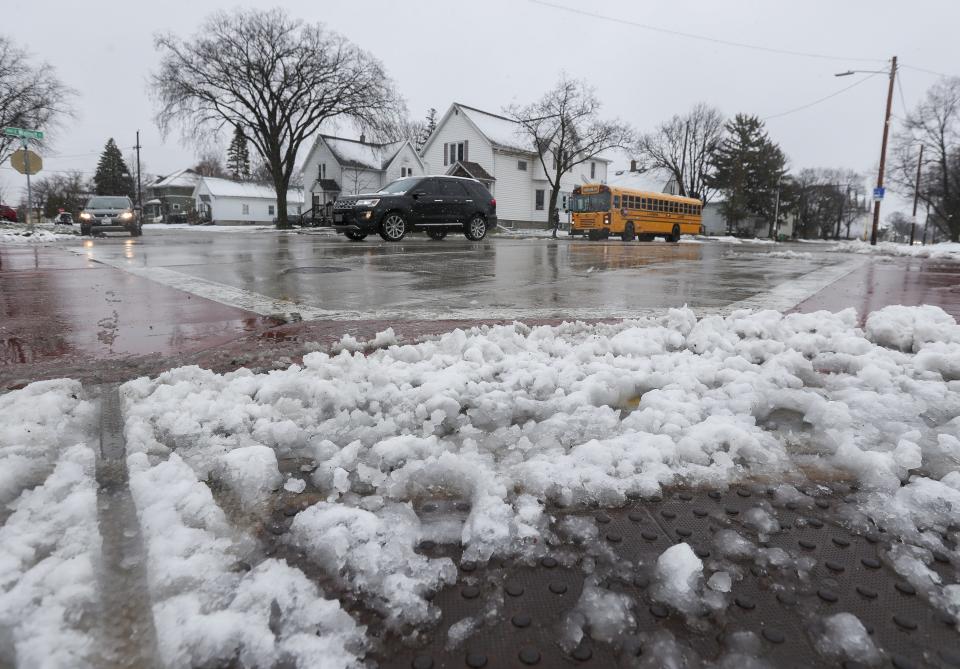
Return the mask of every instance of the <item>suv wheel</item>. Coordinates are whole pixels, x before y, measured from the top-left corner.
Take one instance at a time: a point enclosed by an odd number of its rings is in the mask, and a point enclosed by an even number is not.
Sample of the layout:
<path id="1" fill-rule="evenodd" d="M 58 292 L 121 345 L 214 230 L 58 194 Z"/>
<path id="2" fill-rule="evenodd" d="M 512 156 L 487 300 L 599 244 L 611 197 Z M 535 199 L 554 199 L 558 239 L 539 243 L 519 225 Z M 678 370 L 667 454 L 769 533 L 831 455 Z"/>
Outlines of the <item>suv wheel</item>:
<path id="1" fill-rule="evenodd" d="M 91 236 L 91 228 L 90 226 L 86 226 L 81 224 L 80 229 L 80 234 L 83 236 Z"/>
<path id="2" fill-rule="evenodd" d="M 352 231 L 347 231 L 343 234 L 349 239 L 353 241 L 363 241 L 367 237 L 367 233 L 364 233 Z"/>
<path id="3" fill-rule="evenodd" d="M 138 223 L 130 228 L 130 235 L 133 237 L 138 237 L 142 235 L 142 229 L 141 224 Z"/>
<path id="4" fill-rule="evenodd" d="M 447 230 L 427 229 L 426 233 L 431 239 L 436 240 L 443 240 L 447 235 Z"/>
<path id="5" fill-rule="evenodd" d="M 385 241 L 396 242 L 400 241 L 405 235 L 407 231 L 407 225 L 402 215 L 398 212 L 389 212 L 380 224 L 379 234 Z"/>
<path id="6" fill-rule="evenodd" d="M 464 233 L 467 239 L 474 241 L 480 241 L 487 235 L 487 227 L 486 220 L 478 214 L 471 218 L 465 227 Z"/>

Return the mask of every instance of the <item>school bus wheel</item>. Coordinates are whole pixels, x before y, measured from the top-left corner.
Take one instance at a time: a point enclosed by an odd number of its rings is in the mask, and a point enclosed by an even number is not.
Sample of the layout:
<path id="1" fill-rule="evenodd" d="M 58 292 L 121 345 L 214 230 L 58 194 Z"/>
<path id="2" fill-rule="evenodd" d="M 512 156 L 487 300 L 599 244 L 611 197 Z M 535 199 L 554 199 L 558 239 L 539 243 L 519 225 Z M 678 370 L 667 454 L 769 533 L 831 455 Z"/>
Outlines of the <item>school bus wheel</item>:
<path id="1" fill-rule="evenodd" d="M 680 241 L 680 235 L 681 237 L 680 229 L 679 225 L 674 225 L 671 233 L 667 240 L 672 243 L 676 243 Z"/>
<path id="2" fill-rule="evenodd" d="M 628 222 L 625 226 L 624 230 L 621 236 L 622 240 L 625 242 L 633 241 L 635 238 L 635 233 L 634 226 L 633 222 Z"/>

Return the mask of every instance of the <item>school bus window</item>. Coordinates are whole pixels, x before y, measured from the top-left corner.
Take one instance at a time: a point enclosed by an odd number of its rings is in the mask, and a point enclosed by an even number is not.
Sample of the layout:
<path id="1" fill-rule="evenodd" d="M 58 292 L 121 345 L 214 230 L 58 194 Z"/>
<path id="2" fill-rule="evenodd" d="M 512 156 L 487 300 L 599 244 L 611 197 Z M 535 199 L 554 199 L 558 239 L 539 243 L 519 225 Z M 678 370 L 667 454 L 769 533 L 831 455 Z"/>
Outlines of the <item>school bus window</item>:
<path id="1" fill-rule="evenodd" d="M 620 206 L 620 197 L 619 195 L 615 195 L 613 199 L 613 204 L 614 208 L 619 208 Z"/>

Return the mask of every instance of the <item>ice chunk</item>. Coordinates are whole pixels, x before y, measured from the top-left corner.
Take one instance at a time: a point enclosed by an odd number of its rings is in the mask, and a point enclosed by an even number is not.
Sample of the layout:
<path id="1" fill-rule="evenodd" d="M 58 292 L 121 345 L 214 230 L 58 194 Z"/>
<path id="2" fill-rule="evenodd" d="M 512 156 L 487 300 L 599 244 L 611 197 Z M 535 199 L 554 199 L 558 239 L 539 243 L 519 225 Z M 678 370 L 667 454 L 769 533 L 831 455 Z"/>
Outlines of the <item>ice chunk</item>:
<path id="1" fill-rule="evenodd" d="M 246 509 L 253 509 L 265 503 L 269 496 L 281 486 L 282 478 L 279 472 L 276 454 L 273 449 L 258 444 L 231 450 L 222 457 L 222 476 L 226 484 L 239 499 Z"/>
<path id="2" fill-rule="evenodd" d="M 743 515 L 743 520 L 748 527 L 763 535 L 772 534 L 779 532 L 780 528 L 779 522 L 768 511 L 761 507 L 757 506 L 746 511 Z"/>
<path id="3" fill-rule="evenodd" d="M 818 627 L 818 633 L 813 641 L 818 652 L 829 658 L 840 660 L 847 660 L 864 663 L 869 666 L 880 665 L 881 657 L 865 627 L 857 617 L 850 613 L 843 612 L 826 617 Z"/>
<path id="4" fill-rule="evenodd" d="M 397 504 L 388 505 L 376 513 L 339 504 L 321 502 L 299 513 L 292 523 L 289 540 L 305 551 L 330 574 L 385 615 L 389 624 L 396 626 L 405 623 L 421 624 L 435 620 L 438 614 L 428 603 L 426 596 L 456 579 L 457 570 L 449 558 L 429 559 L 416 553 L 414 548 L 420 534 L 419 521 L 409 506 Z"/>
<path id="5" fill-rule="evenodd" d="M 928 305 L 913 307 L 898 305 L 891 305 L 870 314 L 867 319 L 865 329 L 868 338 L 880 345 L 905 351 L 917 352 L 924 344 L 930 342 L 960 342 L 960 329 L 953 318 L 938 306 Z"/>
<path id="6" fill-rule="evenodd" d="M 701 608 L 701 597 L 703 582 L 703 564 L 688 544 L 681 543 L 668 548 L 658 557 L 654 573 L 655 582 L 651 589 L 651 594 L 654 599 L 669 605 L 684 613 L 693 614 Z"/>
<path id="7" fill-rule="evenodd" d="M 303 479 L 291 477 L 284 484 L 284 490 L 298 494 L 303 492 L 306 488 L 306 483 Z"/>
<path id="8" fill-rule="evenodd" d="M 707 583 L 707 584 L 712 590 L 725 593 L 730 592 L 732 585 L 731 577 L 729 573 L 724 571 L 719 571 L 712 574 Z"/>

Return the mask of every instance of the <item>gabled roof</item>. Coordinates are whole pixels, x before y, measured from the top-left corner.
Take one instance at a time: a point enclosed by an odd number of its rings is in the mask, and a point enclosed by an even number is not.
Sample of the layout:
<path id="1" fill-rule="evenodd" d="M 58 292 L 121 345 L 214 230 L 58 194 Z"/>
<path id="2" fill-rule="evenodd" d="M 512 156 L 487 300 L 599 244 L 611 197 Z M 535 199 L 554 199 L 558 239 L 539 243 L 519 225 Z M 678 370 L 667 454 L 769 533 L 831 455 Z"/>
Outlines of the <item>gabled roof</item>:
<path id="1" fill-rule="evenodd" d="M 447 175 L 462 176 L 466 176 L 470 178 L 482 181 L 495 181 L 496 179 L 485 170 L 479 163 L 468 161 L 458 161 L 447 170 Z"/>
<path id="2" fill-rule="evenodd" d="M 438 131 L 455 111 L 461 113 L 494 147 L 534 156 L 538 154 L 533 142 L 518 122 L 507 117 L 482 110 L 460 103 L 454 102 L 438 123 L 434 131 L 421 148 L 421 155 L 425 154 L 427 148 L 432 142 Z M 610 159 L 603 156 L 595 156 L 592 160 L 610 163 Z"/>
<path id="3" fill-rule="evenodd" d="M 148 185 L 149 188 L 157 188 L 174 187 L 191 188 L 195 186 L 202 177 L 197 173 L 191 169 L 187 168 L 178 171 L 164 177 L 159 177 Z"/>
<path id="4" fill-rule="evenodd" d="M 460 110 L 492 144 L 503 148 L 521 151 L 529 153 L 535 153 L 535 147 L 518 122 L 508 118 L 459 103 L 454 103 Z"/>
<path id="5" fill-rule="evenodd" d="M 240 182 L 227 179 L 208 177 L 201 177 L 197 184 L 198 189 L 203 184 L 213 197 L 231 197 L 253 199 L 276 200 L 276 194 L 274 188 L 270 185 L 252 182 Z M 289 190 L 287 194 L 287 202 L 298 203 L 303 203 L 303 193 L 296 190 Z"/>

